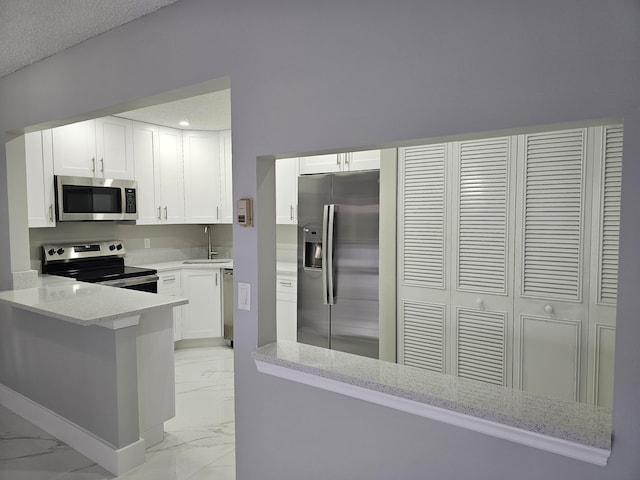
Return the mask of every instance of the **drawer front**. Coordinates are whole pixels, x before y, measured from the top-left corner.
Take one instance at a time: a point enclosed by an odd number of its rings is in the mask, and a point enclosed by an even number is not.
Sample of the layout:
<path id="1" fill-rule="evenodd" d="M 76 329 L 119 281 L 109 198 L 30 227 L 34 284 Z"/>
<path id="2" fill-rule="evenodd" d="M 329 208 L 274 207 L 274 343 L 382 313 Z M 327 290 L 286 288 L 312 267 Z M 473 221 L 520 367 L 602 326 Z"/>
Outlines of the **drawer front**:
<path id="1" fill-rule="evenodd" d="M 180 291 L 181 287 L 181 274 L 179 270 L 174 271 L 160 272 L 158 274 L 159 278 L 158 283 L 158 293 L 169 293 L 169 291 Z"/>
<path id="2" fill-rule="evenodd" d="M 292 294 L 297 295 L 297 280 L 285 277 L 277 276 L 277 287 L 276 289 L 277 293 L 288 294 Z"/>

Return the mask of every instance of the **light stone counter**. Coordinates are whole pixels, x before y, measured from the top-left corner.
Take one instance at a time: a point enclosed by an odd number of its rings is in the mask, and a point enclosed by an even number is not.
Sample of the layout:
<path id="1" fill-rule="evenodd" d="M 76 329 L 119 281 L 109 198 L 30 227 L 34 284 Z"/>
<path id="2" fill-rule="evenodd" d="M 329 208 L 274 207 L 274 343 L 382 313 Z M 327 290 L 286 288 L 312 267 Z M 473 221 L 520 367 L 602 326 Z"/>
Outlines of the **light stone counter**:
<path id="1" fill-rule="evenodd" d="M 611 449 L 611 411 L 602 407 L 547 398 L 508 388 L 499 387 L 480 382 L 427 371 L 420 369 L 293 342 L 280 341 L 260 348 L 252 354 L 260 371 L 424 416 L 586 461 L 604 465 Z"/>
<path id="2" fill-rule="evenodd" d="M 141 314 L 150 311 L 182 305 L 187 303 L 187 299 L 159 295 L 150 293 L 93 284 L 55 276 L 42 275 L 38 281 L 38 287 L 0 292 L 0 301 L 13 307 L 84 326 L 98 324 L 109 321 Z"/>

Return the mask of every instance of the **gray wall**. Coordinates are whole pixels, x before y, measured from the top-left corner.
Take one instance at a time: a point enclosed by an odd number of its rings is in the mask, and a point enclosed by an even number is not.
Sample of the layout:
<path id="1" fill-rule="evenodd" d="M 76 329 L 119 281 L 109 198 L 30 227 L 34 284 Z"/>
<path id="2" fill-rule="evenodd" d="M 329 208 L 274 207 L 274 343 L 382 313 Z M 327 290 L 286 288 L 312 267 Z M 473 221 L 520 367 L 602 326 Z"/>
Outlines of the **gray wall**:
<path id="1" fill-rule="evenodd" d="M 0 80 L 0 131 L 16 130 L 35 124 L 80 116 L 88 112 L 111 113 L 131 101 L 226 75 L 231 77 L 234 154 L 234 198 L 256 197 L 256 228 L 234 227 L 235 279 L 252 284 L 252 312 L 237 311 L 235 350 L 238 478 L 377 479 L 403 478 L 464 479 L 640 479 L 640 352 L 638 348 L 640 300 L 640 254 L 636 248 L 640 230 L 640 218 L 635 211 L 640 201 L 640 87 L 640 6 L 637 0 L 490 0 L 486 1 L 366 0 L 329 0 L 322 2 L 291 0 L 183 0 Z M 620 288 L 617 337 L 613 452 L 607 467 L 598 467 L 257 373 L 249 354 L 259 342 L 275 338 L 275 238 L 272 164 L 257 156 L 388 145 L 405 140 L 604 117 L 625 117 L 625 129 Z M 8 204 L 3 188 L 0 209 L 0 288 L 9 286 Z M 4 151 L 0 155 L 0 183 L 6 179 Z"/>

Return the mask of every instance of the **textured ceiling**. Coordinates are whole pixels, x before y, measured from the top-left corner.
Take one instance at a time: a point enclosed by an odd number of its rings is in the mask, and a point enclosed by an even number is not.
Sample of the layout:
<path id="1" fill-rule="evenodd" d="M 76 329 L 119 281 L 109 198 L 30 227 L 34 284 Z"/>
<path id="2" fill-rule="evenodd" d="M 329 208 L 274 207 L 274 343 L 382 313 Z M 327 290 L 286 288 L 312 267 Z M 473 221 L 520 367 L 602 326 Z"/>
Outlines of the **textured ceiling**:
<path id="1" fill-rule="evenodd" d="M 231 128 L 230 99 L 230 88 L 212 93 L 192 97 L 117 114 L 117 116 L 145 122 L 177 128 L 196 130 L 226 130 Z M 189 121 L 189 126 L 179 126 L 181 120 Z"/>
<path id="2" fill-rule="evenodd" d="M 152 12 L 178 0 L 0 0 L 0 78 L 99 34 Z M 231 128 L 230 113 L 230 90 L 217 92 L 118 114 L 126 118 L 178 128 L 185 128 L 197 130 L 223 130 Z M 187 128 L 179 126 L 178 121 L 187 119 L 190 124 Z"/>
<path id="3" fill-rule="evenodd" d="M 178 0 L 14 0 L 0 0 L 0 77 L 4 76 L 92 37 L 152 12 Z"/>

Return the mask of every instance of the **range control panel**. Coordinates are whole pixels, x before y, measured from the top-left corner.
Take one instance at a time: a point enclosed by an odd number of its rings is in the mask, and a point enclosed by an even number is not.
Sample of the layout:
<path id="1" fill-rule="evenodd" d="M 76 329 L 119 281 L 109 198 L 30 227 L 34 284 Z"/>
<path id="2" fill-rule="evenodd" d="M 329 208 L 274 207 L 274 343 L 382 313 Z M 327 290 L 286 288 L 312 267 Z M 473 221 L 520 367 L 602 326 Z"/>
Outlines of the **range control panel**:
<path id="1" fill-rule="evenodd" d="M 86 258 L 94 258 L 108 256 L 125 256 L 125 249 L 122 241 L 118 240 L 96 242 L 68 244 L 43 245 L 43 258 L 46 263 L 53 261 L 65 261 Z"/>

